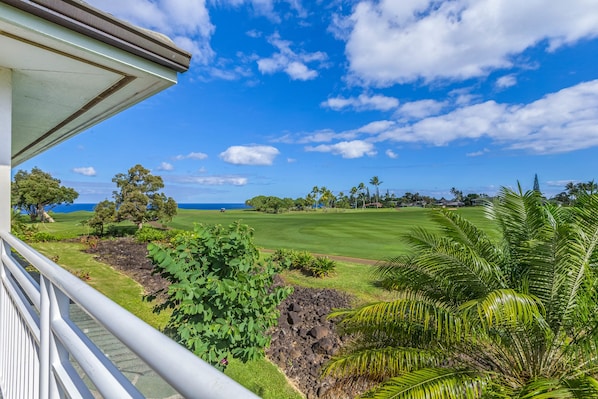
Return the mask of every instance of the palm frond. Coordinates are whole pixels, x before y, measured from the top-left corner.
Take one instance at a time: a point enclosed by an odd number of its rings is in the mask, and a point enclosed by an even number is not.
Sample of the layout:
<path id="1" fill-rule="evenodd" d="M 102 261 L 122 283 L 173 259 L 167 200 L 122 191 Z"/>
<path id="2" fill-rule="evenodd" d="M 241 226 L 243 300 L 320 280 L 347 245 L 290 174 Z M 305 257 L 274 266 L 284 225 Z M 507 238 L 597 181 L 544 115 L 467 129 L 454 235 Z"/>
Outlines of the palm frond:
<path id="1" fill-rule="evenodd" d="M 589 375 L 581 378 L 560 379 L 556 378 L 540 378 L 532 380 L 521 388 L 516 396 L 517 399 L 557 399 L 576 398 L 581 399 L 598 398 L 598 381 Z"/>
<path id="2" fill-rule="evenodd" d="M 465 303 L 460 308 L 465 316 L 468 320 L 477 319 L 488 328 L 513 327 L 520 325 L 528 325 L 534 323 L 539 319 L 543 318 L 544 309 L 541 302 L 535 297 L 517 292 L 512 289 L 500 289 L 491 292 L 483 298 Z"/>
<path id="3" fill-rule="evenodd" d="M 488 381 L 487 377 L 469 370 L 457 369 L 427 368 L 414 371 L 391 379 L 366 396 L 365 397 L 376 399 L 468 399 L 481 398 L 484 388 Z"/>
<path id="4" fill-rule="evenodd" d="M 382 333 L 394 335 L 399 334 L 408 334 L 413 331 L 420 330 L 427 330 L 431 336 L 435 336 L 439 340 L 446 340 L 452 342 L 461 339 L 467 331 L 456 309 L 449 304 L 431 299 L 420 293 L 408 291 L 401 291 L 395 300 L 387 302 L 381 302 L 365 305 L 359 308 L 350 310 L 342 310 L 331 313 L 329 317 L 341 317 L 339 327 L 349 332 L 376 333 Z"/>
<path id="5" fill-rule="evenodd" d="M 323 375 L 331 375 L 337 377 L 356 375 L 362 376 L 379 381 L 404 373 L 404 372 L 426 367 L 437 367 L 446 357 L 439 351 L 399 347 L 384 347 L 386 348 L 365 349 L 354 351 L 347 354 L 335 357 L 329 362 L 323 370 Z"/>
<path id="6" fill-rule="evenodd" d="M 478 228 L 472 223 L 458 214 L 454 212 L 446 210 L 432 213 L 432 218 L 443 230 L 444 236 L 450 236 L 452 240 L 461 244 L 471 249 L 481 257 L 485 259 L 490 263 L 498 264 L 503 261 L 502 251 L 492 242 L 484 231 Z"/>

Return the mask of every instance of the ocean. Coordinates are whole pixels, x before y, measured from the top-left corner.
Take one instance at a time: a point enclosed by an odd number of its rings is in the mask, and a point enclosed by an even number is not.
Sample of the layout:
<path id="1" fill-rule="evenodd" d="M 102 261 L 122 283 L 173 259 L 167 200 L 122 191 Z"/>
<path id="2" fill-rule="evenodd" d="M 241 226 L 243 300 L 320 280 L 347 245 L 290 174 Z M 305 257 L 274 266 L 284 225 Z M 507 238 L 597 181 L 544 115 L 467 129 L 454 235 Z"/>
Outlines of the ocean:
<path id="1" fill-rule="evenodd" d="M 188 203 L 186 204 L 178 204 L 179 209 L 211 210 L 219 210 L 223 208 L 227 210 L 240 209 L 252 209 L 243 203 Z M 57 206 L 50 210 L 56 213 L 67 213 L 79 211 L 92 211 L 96 204 L 94 203 L 73 203 L 75 204 Z"/>

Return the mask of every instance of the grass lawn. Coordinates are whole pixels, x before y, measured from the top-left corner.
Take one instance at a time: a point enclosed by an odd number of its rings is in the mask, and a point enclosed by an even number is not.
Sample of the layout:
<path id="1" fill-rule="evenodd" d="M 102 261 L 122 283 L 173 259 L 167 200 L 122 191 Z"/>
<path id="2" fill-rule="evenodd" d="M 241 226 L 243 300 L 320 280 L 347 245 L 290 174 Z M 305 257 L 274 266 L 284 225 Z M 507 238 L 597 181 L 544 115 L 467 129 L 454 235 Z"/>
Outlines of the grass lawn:
<path id="1" fill-rule="evenodd" d="M 189 230 L 195 223 L 226 224 L 239 220 L 255 229 L 255 242 L 258 246 L 269 249 L 288 248 L 332 255 L 339 255 L 376 260 L 406 252 L 406 248 L 401 242 L 401 235 L 406 233 L 415 226 L 433 228 L 429 215 L 435 209 L 409 208 L 402 208 L 398 210 L 392 209 L 340 210 L 300 212 L 277 214 L 268 214 L 245 210 L 238 210 L 222 212 L 216 211 L 181 210 L 169 225 L 175 228 Z M 457 211 L 485 230 L 492 231 L 491 223 L 483 217 L 483 207 L 464 208 Z"/>
<path id="2" fill-rule="evenodd" d="M 355 297 L 356 301 L 355 305 L 366 302 L 373 302 L 392 299 L 392 293 L 378 286 L 373 278 L 372 274 L 373 266 L 367 265 L 343 262 L 338 262 L 335 271 L 332 275 L 322 278 L 316 278 L 307 276 L 298 270 L 284 271 L 282 274 L 283 279 L 289 284 L 312 288 L 327 288 L 334 289 L 348 293 Z"/>

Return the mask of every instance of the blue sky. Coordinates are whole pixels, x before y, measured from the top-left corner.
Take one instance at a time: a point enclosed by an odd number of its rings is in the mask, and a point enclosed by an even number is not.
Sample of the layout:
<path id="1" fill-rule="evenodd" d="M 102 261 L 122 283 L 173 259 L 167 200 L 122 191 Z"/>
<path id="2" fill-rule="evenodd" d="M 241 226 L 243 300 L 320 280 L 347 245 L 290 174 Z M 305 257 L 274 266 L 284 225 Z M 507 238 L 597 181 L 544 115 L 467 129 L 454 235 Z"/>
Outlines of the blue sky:
<path id="1" fill-rule="evenodd" d="M 547 1 L 543 0 L 389 0 L 383 1 L 295 0 L 87 0 L 90 4 L 135 24 L 164 33 L 193 54 L 192 65 L 175 86 L 19 166 L 14 170 L 40 167 L 80 193 L 79 202 L 95 202 L 112 197 L 112 177 L 139 163 L 164 178 L 165 192 L 179 202 L 241 202 L 260 194 L 294 198 L 304 196 L 315 186 L 325 186 L 337 194 L 379 176 L 381 193 L 387 190 L 399 196 L 408 191 L 449 199 L 451 186 L 469 192 L 493 194 L 501 186 L 515 186 L 519 180 L 524 188 L 531 188 L 536 172 L 542 189 L 548 197 L 562 191 L 566 183 L 597 179 L 598 153 L 598 0 Z"/>

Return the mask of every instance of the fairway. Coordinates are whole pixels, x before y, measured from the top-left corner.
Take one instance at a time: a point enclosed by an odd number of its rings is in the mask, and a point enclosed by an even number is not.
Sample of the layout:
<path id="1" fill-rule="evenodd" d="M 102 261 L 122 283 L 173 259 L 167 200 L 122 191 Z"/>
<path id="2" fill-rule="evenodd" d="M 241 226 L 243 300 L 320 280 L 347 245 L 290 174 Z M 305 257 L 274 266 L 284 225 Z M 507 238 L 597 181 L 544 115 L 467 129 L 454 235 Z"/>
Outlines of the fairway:
<path id="1" fill-rule="evenodd" d="M 255 231 L 255 244 L 265 249 L 290 248 L 300 250 L 307 250 L 314 253 L 345 256 L 375 260 L 404 253 L 407 249 L 402 241 L 401 236 L 416 227 L 434 228 L 429 216 L 436 209 L 410 208 L 399 209 L 337 210 L 283 213 L 281 214 L 268 214 L 245 210 L 220 212 L 216 211 L 181 210 L 169 226 L 186 230 L 191 229 L 194 223 L 227 224 L 237 220 L 252 227 Z M 483 207 L 456 210 L 479 227 L 492 233 L 492 223 L 483 217 Z"/>
<path id="2" fill-rule="evenodd" d="M 254 228 L 254 240 L 256 245 L 264 249 L 272 249 L 285 248 L 308 251 L 318 254 L 334 255 L 376 260 L 405 253 L 409 249 L 403 244 L 402 236 L 415 227 L 435 228 L 429 215 L 439 209 L 409 208 L 399 209 L 375 209 L 339 210 L 335 209 L 301 212 L 290 212 L 278 214 L 270 214 L 247 210 L 229 210 L 222 212 L 215 210 L 193 210 L 179 209 L 176 217 L 167 225 L 172 228 L 191 230 L 196 223 L 217 224 L 227 225 L 237 220 Z M 92 216 L 91 212 L 80 211 L 71 213 L 55 213 L 56 224 L 37 224 L 39 231 L 46 231 L 63 238 L 92 234 L 92 230 L 83 223 Z M 459 213 L 492 236 L 494 232 L 492 222 L 484 218 L 484 207 L 469 207 L 453 211 Z"/>

